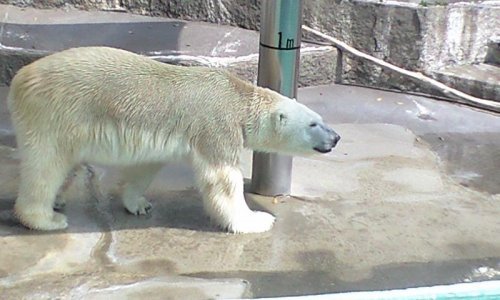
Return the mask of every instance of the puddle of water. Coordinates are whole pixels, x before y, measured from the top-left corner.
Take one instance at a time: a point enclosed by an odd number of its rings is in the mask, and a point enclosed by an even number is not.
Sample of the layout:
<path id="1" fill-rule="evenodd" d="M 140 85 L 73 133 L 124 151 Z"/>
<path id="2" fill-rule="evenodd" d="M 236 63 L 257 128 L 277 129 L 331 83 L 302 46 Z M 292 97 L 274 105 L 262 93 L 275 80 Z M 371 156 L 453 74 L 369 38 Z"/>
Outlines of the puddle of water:
<path id="1" fill-rule="evenodd" d="M 437 262 L 396 264 L 381 266 L 374 268 L 369 278 L 351 282 L 338 279 L 335 274 L 338 270 L 332 269 L 328 271 L 309 271 L 261 272 L 241 271 L 218 273 L 199 273 L 188 275 L 204 278 L 240 278 L 250 281 L 250 290 L 252 297 L 272 297 L 310 295 L 357 291 L 368 291 L 394 289 L 408 288 L 465 282 L 474 282 L 488 280 L 496 280 L 500 279 L 498 271 L 500 267 L 500 257 L 476 260 L 464 260 Z M 479 269 L 488 271 L 485 276 L 476 276 Z M 492 270 L 498 270 L 493 274 Z"/>
<path id="2" fill-rule="evenodd" d="M 500 170 L 500 133 L 438 133 L 434 134 L 427 134 L 422 137 L 438 155 L 445 167 L 448 174 L 462 185 L 493 194 L 500 194 L 500 176 L 498 176 L 498 170 Z"/>

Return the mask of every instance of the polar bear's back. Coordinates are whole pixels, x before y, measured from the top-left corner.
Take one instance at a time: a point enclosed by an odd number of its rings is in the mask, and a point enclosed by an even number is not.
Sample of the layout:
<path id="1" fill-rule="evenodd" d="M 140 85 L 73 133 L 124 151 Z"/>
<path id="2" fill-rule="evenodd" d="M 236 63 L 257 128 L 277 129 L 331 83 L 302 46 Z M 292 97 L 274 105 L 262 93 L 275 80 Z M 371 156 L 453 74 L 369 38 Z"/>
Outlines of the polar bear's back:
<path id="1" fill-rule="evenodd" d="M 12 81 L 8 102 L 14 125 L 19 133 L 36 131 L 51 138 L 62 136 L 66 137 L 59 143 L 68 143 L 71 137 L 80 137 L 75 143 L 75 147 L 85 143 L 92 144 L 99 135 L 103 139 L 114 139 L 113 144 L 142 144 L 146 135 L 153 145 L 166 144 L 168 138 L 181 135 L 192 143 L 216 136 L 226 139 L 228 143 L 240 143 L 241 137 L 240 126 L 246 112 L 242 101 L 250 97 L 242 97 L 235 84 L 247 92 L 252 90 L 223 71 L 199 67 L 183 67 L 164 64 L 142 56 L 118 49 L 99 47 L 89 47 L 71 49 L 45 57 L 21 69 Z"/>
<path id="2" fill-rule="evenodd" d="M 113 117 L 119 117 L 120 111 L 130 113 L 134 106 L 140 106 L 142 111 L 158 112 L 167 109 L 172 113 L 170 109 L 185 109 L 192 114 L 199 110 L 195 106 L 203 107 L 205 113 L 210 96 L 214 89 L 218 89 L 218 94 L 220 98 L 220 90 L 228 91 L 228 82 L 224 72 L 200 67 L 183 67 L 164 64 L 142 56 L 118 49 L 102 47 L 88 47 L 71 49 L 43 58 L 20 70 L 12 82 L 12 88 L 15 95 L 15 101 L 38 101 L 34 105 L 56 109 L 61 106 L 70 106 L 74 109 L 81 106 L 86 108 L 91 107 L 95 109 L 101 108 L 109 114 L 117 113 Z"/>

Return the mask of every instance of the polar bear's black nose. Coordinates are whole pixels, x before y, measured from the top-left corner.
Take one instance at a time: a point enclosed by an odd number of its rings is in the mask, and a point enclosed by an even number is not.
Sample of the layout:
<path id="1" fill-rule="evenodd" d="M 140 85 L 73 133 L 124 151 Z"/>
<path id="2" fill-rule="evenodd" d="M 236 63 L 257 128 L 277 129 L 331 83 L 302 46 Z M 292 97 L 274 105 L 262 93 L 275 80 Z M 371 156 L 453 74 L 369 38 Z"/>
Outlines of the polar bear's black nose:
<path id="1" fill-rule="evenodd" d="M 335 147 L 341 138 L 340 135 L 336 134 L 338 133 L 333 132 L 332 148 L 333 147 Z"/>
<path id="2" fill-rule="evenodd" d="M 337 144 L 341 138 L 334 130 L 325 125 L 319 125 L 320 131 L 319 135 L 321 140 L 320 144 L 313 148 L 316 151 L 322 153 L 327 153 L 331 151 Z"/>
<path id="3" fill-rule="evenodd" d="M 324 129 L 328 132 L 329 136 L 331 143 L 330 141 L 331 148 L 335 147 L 341 138 L 339 134 L 337 134 L 334 130 L 327 126 L 324 126 Z"/>

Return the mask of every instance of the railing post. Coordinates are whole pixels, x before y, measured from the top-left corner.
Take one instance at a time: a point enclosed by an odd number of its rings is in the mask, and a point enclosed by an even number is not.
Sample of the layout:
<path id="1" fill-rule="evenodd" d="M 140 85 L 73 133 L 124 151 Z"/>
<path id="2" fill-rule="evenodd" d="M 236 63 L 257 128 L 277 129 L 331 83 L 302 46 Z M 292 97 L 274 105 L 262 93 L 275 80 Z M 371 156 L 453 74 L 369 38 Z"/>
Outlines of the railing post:
<path id="1" fill-rule="evenodd" d="M 335 84 L 342 84 L 343 80 L 342 81 L 343 71 L 343 51 L 338 47 L 336 47 L 337 51 L 336 71 Z"/>
<path id="2" fill-rule="evenodd" d="M 258 71 L 258 85 L 272 89 L 290 98 L 296 98 L 299 67 L 301 36 L 302 12 L 302 0 L 262 0 L 261 8 L 259 64 Z M 285 195 L 290 193 L 291 185 L 292 157 L 275 154 L 269 154 L 255 152 L 253 158 L 251 191 L 255 193 L 268 196 Z"/>

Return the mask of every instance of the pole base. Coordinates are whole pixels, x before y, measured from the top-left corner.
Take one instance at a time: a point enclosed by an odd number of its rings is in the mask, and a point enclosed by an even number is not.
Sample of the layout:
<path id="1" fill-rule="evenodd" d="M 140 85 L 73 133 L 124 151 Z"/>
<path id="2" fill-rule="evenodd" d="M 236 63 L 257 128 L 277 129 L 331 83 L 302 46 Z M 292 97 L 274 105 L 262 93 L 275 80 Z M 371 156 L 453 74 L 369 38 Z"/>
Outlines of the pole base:
<path id="1" fill-rule="evenodd" d="M 291 156 L 287 156 L 276 154 L 254 152 L 253 157 L 252 173 L 251 192 L 260 195 L 266 196 L 289 195 L 291 191 L 290 183 L 291 181 L 293 158 Z"/>

